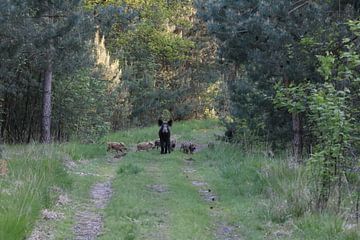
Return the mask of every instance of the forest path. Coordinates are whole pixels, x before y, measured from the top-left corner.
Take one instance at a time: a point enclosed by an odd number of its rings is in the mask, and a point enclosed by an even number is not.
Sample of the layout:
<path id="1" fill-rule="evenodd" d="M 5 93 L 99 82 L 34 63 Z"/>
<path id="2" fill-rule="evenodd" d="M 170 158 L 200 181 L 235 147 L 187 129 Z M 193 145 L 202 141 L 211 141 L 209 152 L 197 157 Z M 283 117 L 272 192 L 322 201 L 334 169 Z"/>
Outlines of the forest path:
<path id="1" fill-rule="evenodd" d="M 108 182 L 98 183 L 92 186 L 90 193 L 91 193 L 91 197 L 92 203 L 84 205 L 84 209 L 77 211 L 75 215 L 76 217 L 76 224 L 74 228 L 75 236 L 75 240 L 82 240 L 95 239 L 101 234 L 103 227 L 103 218 L 102 214 L 95 210 L 98 209 L 104 209 L 112 194 L 111 183 L 109 180 Z"/>
<path id="2" fill-rule="evenodd" d="M 214 149 L 208 149 L 208 142 L 214 142 L 215 134 L 219 134 L 219 128 L 195 129 L 185 135 L 177 133 L 177 148 L 170 154 L 161 155 L 159 150 L 154 150 L 139 152 L 130 152 L 121 162 L 113 183 L 113 195 L 106 211 L 106 216 L 104 220 L 104 231 L 99 239 L 106 240 L 116 239 L 163 240 L 188 240 L 192 239 L 201 240 L 240 240 L 239 227 L 229 221 L 227 208 L 221 201 L 221 196 L 217 195 L 215 186 L 211 184 L 206 173 L 213 170 L 206 158 Z M 197 144 L 197 151 L 193 154 L 186 154 L 180 151 L 179 144 L 185 140 L 190 140 Z"/>
<path id="3" fill-rule="evenodd" d="M 88 240 L 97 239 L 103 230 L 104 211 L 112 195 L 112 182 L 115 176 L 117 168 L 121 159 L 108 157 L 98 159 L 74 161 L 66 158 L 64 162 L 74 182 L 71 191 L 66 193 L 59 189 L 58 198 L 55 205 L 50 209 L 43 210 L 41 218 L 36 224 L 28 240 L 42 240 L 65 239 Z"/>
<path id="4" fill-rule="evenodd" d="M 211 185 L 207 183 L 198 171 L 194 162 L 198 161 L 196 154 L 188 155 L 177 150 L 169 155 L 160 155 L 158 151 L 153 150 L 148 152 L 139 152 L 129 153 L 121 164 L 116 178 L 113 183 L 113 196 L 106 211 L 106 216 L 104 220 L 105 230 L 99 239 L 139 239 L 154 240 L 158 239 L 167 240 L 183 240 L 187 239 L 208 240 L 212 239 L 221 240 L 241 240 L 236 227 L 231 225 L 226 221 L 226 217 L 219 199 Z"/>
<path id="5" fill-rule="evenodd" d="M 171 154 L 161 155 L 159 150 L 154 150 L 139 152 L 131 151 L 121 159 L 112 158 L 111 154 L 105 158 L 75 162 L 69 161 L 67 165 L 74 180 L 73 190 L 67 195 L 69 200 L 67 204 L 57 204 L 51 211 L 59 213 L 60 218 L 49 220 L 41 219 L 34 232 L 38 235 L 30 240 L 55 239 L 74 239 L 78 240 L 91 239 L 113 240 L 117 239 L 168 240 L 185 240 L 189 239 L 204 240 L 240 240 L 239 228 L 229 223 L 226 211 L 214 187 L 206 180 L 208 176 L 204 176 L 205 171 L 212 171 L 206 162 L 206 154 L 211 154 L 211 150 L 207 148 L 207 143 L 212 141 L 217 130 L 200 129 L 187 136 L 186 141 L 190 139 L 198 145 L 198 150 L 193 154 L 185 154 L 179 150 L 179 145 Z M 179 134 L 178 145 L 182 139 Z"/>

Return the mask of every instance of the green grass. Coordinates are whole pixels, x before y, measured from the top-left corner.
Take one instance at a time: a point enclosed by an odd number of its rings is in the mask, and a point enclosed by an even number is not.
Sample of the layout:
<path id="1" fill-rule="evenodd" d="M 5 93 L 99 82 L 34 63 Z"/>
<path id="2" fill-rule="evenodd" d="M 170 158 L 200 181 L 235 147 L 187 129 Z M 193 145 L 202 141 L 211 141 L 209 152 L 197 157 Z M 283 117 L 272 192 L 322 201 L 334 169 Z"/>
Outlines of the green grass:
<path id="1" fill-rule="evenodd" d="M 66 143 L 59 146 L 62 152 L 69 155 L 71 160 L 75 160 L 90 159 L 104 157 L 106 154 L 106 145 L 102 144 L 83 144 L 72 142 L 70 143 Z"/>
<path id="2" fill-rule="evenodd" d="M 344 224 L 343 220 L 334 214 L 324 214 L 310 214 L 300 219 L 296 222 L 298 229 L 295 235 L 297 239 L 302 239 L 306 240 L 317 239 L 340 240 L 340 239 L 353 240 L 359 239 L 359 232 L 353 231 L 343 231 L 343 224 Z"/>
<path id="3" fill-rule="evenodd" d="M 101 141 L 103 143 L 114 141 L 115 142 L 123 142 L 128 145 L 130 144 L 134 144 L 145 141 L 154 140 L 158 138 L 158 134 L 157 133 L 158 129 L 157 125 L 152 127 L 142 128 L 137 128 L 113 133 L 103 138 Z"/>
<path id="4" fill-rule="evenodd" d="M 29 235 L 37 219 L 39 219 L 41 209 L 52 207 L 59 193 L 56 188 L 69 191 L 75 190 L 79 198 L 87 198 L 89 189 L 95 180 L 92 176 L 74 180 L 78 177 L 70 174 L 66 171 L 63 164 L 65 160 L 76 160 L 99 158 L 106 156 L 106 146 L 98 144 L 93 144 L 89 145 L 74 143 L 68 143 L 64 144 L 42 145 L 38 144 L 22 145 L 5 146 L 4 158 L 8 160 L 9 175 L 0 178 L 0 216 L 0 239 L 22 239 Z M 103 159 L 91 165 L 90 169 L 77 169 L 80 171 L 89 171 L 93 170 L 107 172 L 107 168 L 102 170 L 103 164 Z M 69 221 L 68 225 L 73 222 Z"/>
<path id="5" fill-rule="evenodd" d="M 207 206 L 203 204 L 197 192 L 180 170 L 183 164 L 180 153 L 176 152 L 169 155 L 160 155 L 158 151 L 150 151 L 152 152 L 130 153 L 117 172 L 117 177 L 113 184 L 115 191 L 111 202 L 106 211 L 105 234 L 99 239 L 211 239 L 211 234 L 208 230 L 210 219 Z M 158 192 L 151 189 L 155 185 L 162 186 L 165 192 Z"/>
<path id="6" fill-rule="evenodd" d="M 290 168 L 286 159 L 269 159 L 259 154 L 245 154 L 235 145 L 221 143 L 213 150 L 207 150 L 198 154 L 199 161 L 195 161 L 196 165 L 200 172 L 220 196 L 221 202 L 225 207 L 227 221 L 239 225 L 242 236 L 246 239 L 265 239 L 277 239 L 279 233 L 283 239 L 359 239 L 360 235 L 359 229 L 351 230 L 345 230 L 343 227 L 345 223 L 343 217 L 334 213 L 319 214 L 313 211 L 311 204 L 312 196 L 309 189 L 304 167 Z"/>
<path id="7" fill-rule="evenodd" d="M 9 172 L 8 175 L 0 179 L 0 216 L 0 239 L 23 239 L 31 229 L 38 216 L 41 209 L 50 206 L 56 196 L 56 192 L 53 187 L 68 188 L 71 186 L 71 179 L 65 171 L 62 165 L 59 151 L 53 146 L 29 145 L 27 146 L 15 146 L 6 148 L 5 157 L 8 161 Z"/>
<path id="8" fill-rule="evenodd" d="M 157 139 L 158 126 L 135 129 L 114 133 L 102 139 L 101 143 L 88 145 L 75 143 L 42 146 L 36 145 L 6 147 L 5 158 L 9 160 L 10 174 L 0 179 L 1 194 L 0 203 L 0 239 L 22 239 L 30 232 L 41 208 L 48 207 L 64 212 L 65 218 L 57 221 L 44 223 L 50 225 L 56 239 L 74 239 L 73 227 L 76 212 L 89 201 L 89 192 L 92 184 L 113 179 L 113 195 L 104 213 L 104 231 L 100 239 L 127 239 L 167 239 L 186 240 L 190 239 L 205 240 L 215 239 L 218 225 L 232 226 L 242 239 L 319 239 L 354 240 L 360 238 L 359 227 L 347 230 L 344 216 L 330 211 L 321 214 L 313 211 L 312 202 L 313 196 L 308 183 L 304 167 L 290 168 L 287 158 L 283 156 L 271 160 L 254 151 L 246 153 L 239 146 L 216 141 L 215 136 L 223 131 L 216 120 L 194 120 L 183 122 L 175 122 L 171 134 L 179 141 L 190 140 L 204 148 L 192 155 L 186 155 L 178 150 L 166 155 L 160 155 L 159 150 L 153 150 L 142 152 L 131 152 L 118 162 L 108 162 L 113 153 L 106 153 L 106 141 L 120 141 L 131 147 L 139 142 Z M 52 205 L 57 194 L 51 190 L 54 186 L 66 189 L 72 201 L 71 205 L 61 209 Z M 207 182 L 212 191 L 217 197 L 217 201 L 213 203 L 205 202 L 198 192 L 199 188 L 190 183 L 195 180 Z M 71 172 L 65 172 L 62 163 L 63 159 L 72 160 L 78 165 Z M 191 173 L 185 173 L 183 168 L 190 167 L 197 171 Z M 205 147 L 210 142 L 215 142 L 215 149 L 209 149 Z M 77 175 L 82 172 L 91 174 L 84 176 Z M 155 188 L 160 186 L 160 192 Z"/>

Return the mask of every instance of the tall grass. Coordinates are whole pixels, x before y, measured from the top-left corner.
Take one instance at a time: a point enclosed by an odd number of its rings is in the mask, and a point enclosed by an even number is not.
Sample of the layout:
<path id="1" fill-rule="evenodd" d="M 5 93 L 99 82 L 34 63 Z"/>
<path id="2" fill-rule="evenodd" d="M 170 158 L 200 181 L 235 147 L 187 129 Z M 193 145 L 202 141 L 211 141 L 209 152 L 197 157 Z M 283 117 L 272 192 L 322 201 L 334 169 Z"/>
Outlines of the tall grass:
<path id="1" fill-rule="evenodd" d="M 213 172 L 204 172 L 211 177 L 207 180 L 212 182 L 216 187 L 221 199 L 229 205 L 232 213 L 234 222 L 241 222 L 244 226 L 244 235 L 251 239 L 259 239 L 255 236 L 257 231 L 259 236 L 270 235 L 280 230 L 291 239 L 359 239 L 360 235 L 359 228 L 351 230 L 345 229 L 346 222 L 342 215 L 336 214 L 335 212 L 319 213 L 314 211 L 312 202 L 314 197 L 309 186 L 308 177 L 305 170 L 305 166 L 292 166 L 288 159 L 284 156 L 273 159 L 266 157 L 259 150 L 259 153 L 244 153 L 239 146 L 223 143 L 218 143 L 213 151 L 208 149 L 201 154 L 202 161 L 206 162 L 211 167 Z M 217 175 L 221 177 L 217 179 L 209 175 Z M 245 212 L 252 212 L 248 215 L 243 213 Z M 246 204 L 247 209 L 243 209 Z"/>
<path id="2" fill-rule="evenodd" d="M 4 157 L 7 159 L 9 171 L 7 175 L 0 178 L 0 235 L 0 239 L 24 239 L 31 230 L 36 219 L 39 215 L 42 208 L 49 207 L 52 203 L 57 195 L 56 188 L 69 188 L 72 181 L 64 169 L 61 161 L 62 154 L 57 147 L 50 145 L 43 146 L 41 145 L 30 145 L 26 146 L 18 146 L 6 147 Z"/>
<path id="3" fill-rule="evenodd" d="M 65 154 L 69 155 L 70 159 L 74 160 L 91 159 L 105 156 L 106 154 L 106 145 L 102 143 L 92 144 L 85 144 L 74 142 L 68 142 L 70 143 L 65 143 L 58 146 L 60 151 L 64 154 Z"/>

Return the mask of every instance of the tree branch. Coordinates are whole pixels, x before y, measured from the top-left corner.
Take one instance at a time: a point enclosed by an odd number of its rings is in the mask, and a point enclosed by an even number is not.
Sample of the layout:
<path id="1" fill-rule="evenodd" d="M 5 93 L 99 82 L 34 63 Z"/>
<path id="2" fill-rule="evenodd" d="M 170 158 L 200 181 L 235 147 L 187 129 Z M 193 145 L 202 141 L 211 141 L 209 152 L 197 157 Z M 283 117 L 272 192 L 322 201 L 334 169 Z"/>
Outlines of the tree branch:
<path id="1" fill-rule="evenodd" d="M 299 9 L 303 7 L 308 4 L 309 4 L 309 1 L 305 1 L 305 2 L 297 6 L 288 12 L 289 15 Z"/>

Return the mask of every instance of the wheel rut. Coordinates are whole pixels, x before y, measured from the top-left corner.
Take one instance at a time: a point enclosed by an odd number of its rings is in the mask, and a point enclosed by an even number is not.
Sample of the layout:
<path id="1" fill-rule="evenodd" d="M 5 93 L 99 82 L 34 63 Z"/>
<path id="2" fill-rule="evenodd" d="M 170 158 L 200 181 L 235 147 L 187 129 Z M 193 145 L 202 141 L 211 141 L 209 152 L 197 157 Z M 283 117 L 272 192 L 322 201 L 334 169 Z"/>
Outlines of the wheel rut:
<path id="1" fill-rule="evenodd" d="M 194 160 L 192 157 L 190 162 L 189 159 L 185 159 L 185 165 L 183 169 L 183 172 L 192 185 L 197 188 L 199 194 L 204 202 L 206 202 L 209 206 L 210 211 L 210 215 L 212 218 L 214 223 L 213 227 L 214 231 L 214 238 L 217 240 L 241 240 L 240 234 L 238 232 L 237 227 L 227 223 L 225 219 L 224 214 L 221 209 L 221 205 L 218 195 L 214 192 L 212 188 L 207 182 L 203 180 L 201 175 L 198 172 L 193 165 Z"/>
<path id="2" fill-rule="evenodd" d="M 83 197 L 73 193 L 66 194 L 59 190 L 61 194 L 55 206 L 51 209 L 43 209 L 41 218 L 37 222 L 33 230 L 27 240 L 45 240 L 64 239 L 87 240 L 93 240 L 98 238 L 102 233 L 104 225 L 104 210 L 109 202 L 113 192 L 112 188 L 112 184 L 114 176 L 114 165 L 118 163 L 120 159 L 105 159 L 100 162 L 82 161 L 77 163 L 73 162 L 70 167 L 67 167 L 69 173 L 74 175 L 78 183 L 82 186 L 81 179 L 89 178 L 94 178 L 93 184 L 89 186 L 87 196 Z M 98 171 L 102 167 L 106 170 L 107 174 L 105 175 Z M 69 226 L 66 222 L 70 222 Z"/>

